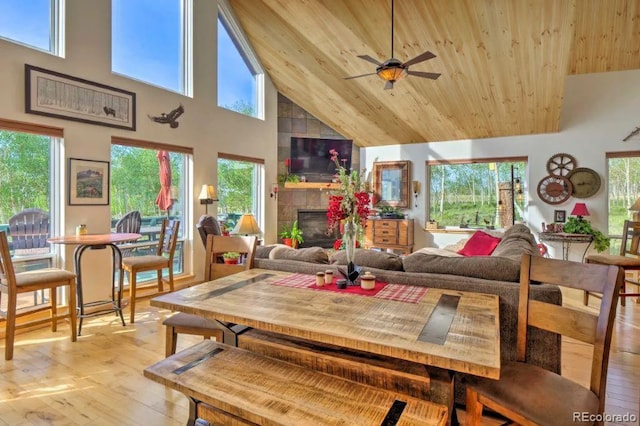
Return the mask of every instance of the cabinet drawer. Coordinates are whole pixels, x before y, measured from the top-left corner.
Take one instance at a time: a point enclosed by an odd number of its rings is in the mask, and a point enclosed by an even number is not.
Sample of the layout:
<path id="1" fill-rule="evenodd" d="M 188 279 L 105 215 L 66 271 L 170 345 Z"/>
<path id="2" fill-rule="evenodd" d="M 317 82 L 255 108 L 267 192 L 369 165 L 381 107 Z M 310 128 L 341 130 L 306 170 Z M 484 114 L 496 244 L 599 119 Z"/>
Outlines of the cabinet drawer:
<path id="1" fill-rule="evenodd" d="M 396 220 L 379 220 L 375 221 L 375 233 L 378 234 L 383 232 L 384 231 L 392 231 L 394 235 L 395 234 L 398 228 L 398 221 Z"/>
<path id="2" fill-rule="evenodd" d="M 378 235 L 378 232 L 374 237 L 374 242 L 375 244 L 388 245 L 397 245 L 397 236 L 395 235 L 390 235 L 386 236 L 382 235 Z"/>

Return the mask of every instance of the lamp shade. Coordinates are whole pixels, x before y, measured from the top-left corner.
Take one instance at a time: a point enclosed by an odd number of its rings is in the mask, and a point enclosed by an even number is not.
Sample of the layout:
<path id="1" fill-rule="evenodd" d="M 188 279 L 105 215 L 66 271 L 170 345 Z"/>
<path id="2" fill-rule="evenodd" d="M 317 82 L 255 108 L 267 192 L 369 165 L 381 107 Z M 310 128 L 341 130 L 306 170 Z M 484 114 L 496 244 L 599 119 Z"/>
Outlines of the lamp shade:
<path id="1" fill-rule="evenodd" d="M 589 212 L 587 208 L 585 203 L 576 203 L 571 213 L 571 215 L 578 216 L 578 217 L 589 216 Z"/>
<path id="2" fill-rule="evenodd" d="M 201 200 L 216 200 L 216 193 L 215 188 L 213 185 L 209 185 L 203 184 L 205 185 L 202 185 L 201 191 L 198 198 Z"/>
<path id="3" fill-rule="evenodd" d="M 236 224 L 236 225 L 231 233 L 235 234 L 254 235 L 262 233 L 253 214 L 243 214 Z"/>
<path id="4" fill-rule="evenodd" d="M 633 211 L 640 211 L 640 196 L 635 202 L 628 210 Z"/>

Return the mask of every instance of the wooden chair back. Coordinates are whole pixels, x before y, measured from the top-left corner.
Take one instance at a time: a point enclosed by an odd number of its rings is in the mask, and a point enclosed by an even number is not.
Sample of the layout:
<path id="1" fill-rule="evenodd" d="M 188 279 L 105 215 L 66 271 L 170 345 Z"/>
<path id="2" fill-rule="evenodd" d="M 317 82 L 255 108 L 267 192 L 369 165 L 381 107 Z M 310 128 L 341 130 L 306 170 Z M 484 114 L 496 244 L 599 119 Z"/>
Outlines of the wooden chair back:
<path id="1" fill-rule="evenodd" d="M 47 242 L 49 235 L 50 228 L 49 213 L 39 209 L 31 208 L 23 210 L 9 218 L 9 234 L 11 238 L 11 244 L 15 254 L 29 253 L 35 249 L 47 249 L 42 251 L 47 252 L 49 246 Z"/>
<path id="2" fill-rule="evenodd" d="M 640 222 L 625 220 L 623 230 L 620 251 L 620 256 L 635 257 L 640 257 Z"/>
<path id="3" fill-rule="evenodd" d="M 257 243 L 257 237 L 253 236 L 232 236 L 210 235 L 207 237 L 204 280 L 209 281 L 253 268 L 255 254 L 255 250 Z M 241 253 L 242 264 L 232 265 L 222 263 L 221 258 L 222 254 L 231 251 Z"/>
<path id="4" fill-rule="evenodd" d="M 126 213 L 122 218 L 118 220 L 115 226 L 115 231 L 118 233 L 140 233 L 141 225 L 142 221 L 140 212 L 136 210 Z"/>
<path id="5" fill-rule="evenodd" d="M 623 269 L 615 266 L 579 263 L 528 255 L 522 256 L 518 317 L 517 350 L 517 360 L 524 362 L 526 358 L 527 329 L 530 326 L 564 335 L 593 345 L 593 355 L 591 369 L 590 389 L 599 397 L 603 410 L 609 353 L 617 302 L 624 275 Z M 599 313 L 595 315 L 585 310 L 579 310 L 566 306 L 560 306 L 529 298 L 529 288 L 532 283 L 545 283 L 554 284 L 558 286 L 601 293 L 603 295 Z"/>
<path id="6" fill-rule="evenodd" d="M 173 219 L 164 219 L 161 226 L 157 255 L 160 256 L 166 255 L 172 262 L 174 255 L 175 249 L 177 242 L 180 221 Z"/>
<path id="7" fill-rule="evenodd" d="M 196 226 L 204 247 L 206 248 L 207 240 L 208 235 L 221 235 L 222 233 L 218 222 L 215 217 L 208 215 L 202 215 L 199 220 Z"/>
<path id="8" fill-rule="evenodd" d="M 10 254 L 8 241 L 6 233 L 0 230 L 0 288 L 5 292 L 16 292 L 16 287 L 15 272 Z"/>

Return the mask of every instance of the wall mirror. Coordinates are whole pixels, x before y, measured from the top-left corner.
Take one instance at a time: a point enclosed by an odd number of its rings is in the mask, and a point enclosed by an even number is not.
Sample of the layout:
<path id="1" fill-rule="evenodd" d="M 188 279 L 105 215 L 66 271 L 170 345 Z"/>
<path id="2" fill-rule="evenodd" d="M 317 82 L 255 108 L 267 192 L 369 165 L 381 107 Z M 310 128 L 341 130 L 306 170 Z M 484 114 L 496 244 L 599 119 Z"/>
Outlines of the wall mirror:
<path id="1" fill-rule="evenodd" d="M 405 208 L 409 207 L 410 166 L 411 161 L 397 161 L 393 162 L 373 162 L 373 185 L 374 193 L 373 195 L 374 205 L 379 206 L 388 206 L 400 208 Z"/>

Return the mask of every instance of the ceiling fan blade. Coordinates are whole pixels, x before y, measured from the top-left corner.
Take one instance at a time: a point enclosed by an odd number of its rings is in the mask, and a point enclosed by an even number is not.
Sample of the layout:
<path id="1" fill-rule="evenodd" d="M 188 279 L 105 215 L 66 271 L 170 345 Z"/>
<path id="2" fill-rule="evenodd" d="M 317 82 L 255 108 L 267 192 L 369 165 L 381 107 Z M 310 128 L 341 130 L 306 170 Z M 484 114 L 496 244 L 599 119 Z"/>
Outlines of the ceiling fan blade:
<path id="1" fill-rule="evenodd" d="M 372 75 L 376 75 L 376 73 L 366 73 L 368 74 L 363 74 L 355 76 L 346 77 L 344 78 L 345 80 L 359 78 L 359 77 L 363 77 Z"/>
<path id="2" fill-rule="evenodd" d="M 385 83 L 384 90 L 388 90 L 393 89 L 394 85 L 394 82 L 392 81 L 388 81 Z"/>
<path id="3" fill-rule="evenodd" d="M 409 75 L 432 79 L 432 80 L 436 80 L 441 74 L 437 73 L 433 73 L 416 71 L 410 71 L 411 70 L 407 71 L 408 76 Z"/>
<path id="4" fill-rule="evenodd" d="M 436 57 L 432 52 L 428 51 L 425 52 L 408 61 L 403 64 L 404 67 L 416 64 Z"/>
<path id="5" fill-rule="evenodd" d="M 368 55 L 360 55 L 357 57 L 367 61 L 379 66 L 383 65 L 382 64 L 382 63 Z"/>

